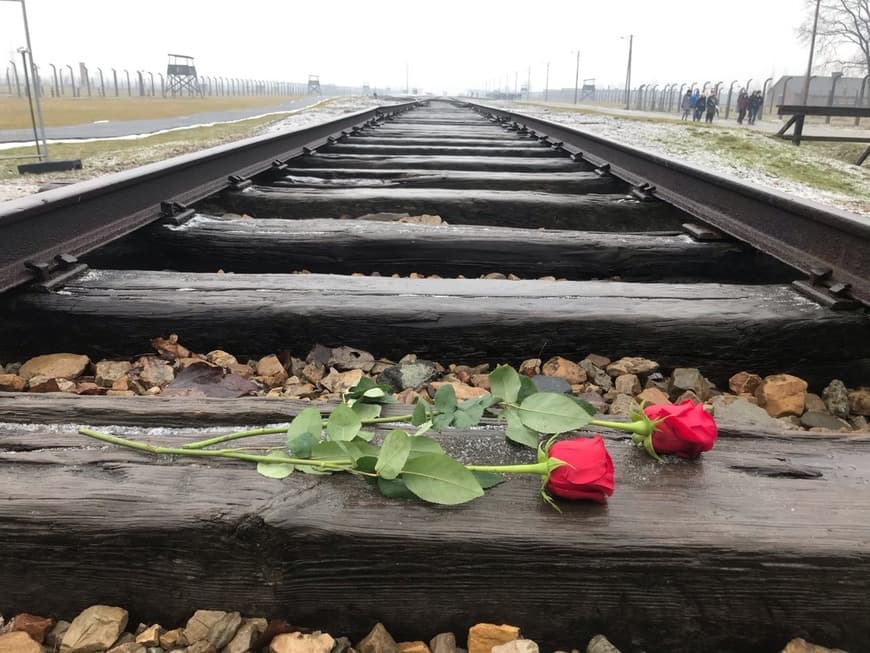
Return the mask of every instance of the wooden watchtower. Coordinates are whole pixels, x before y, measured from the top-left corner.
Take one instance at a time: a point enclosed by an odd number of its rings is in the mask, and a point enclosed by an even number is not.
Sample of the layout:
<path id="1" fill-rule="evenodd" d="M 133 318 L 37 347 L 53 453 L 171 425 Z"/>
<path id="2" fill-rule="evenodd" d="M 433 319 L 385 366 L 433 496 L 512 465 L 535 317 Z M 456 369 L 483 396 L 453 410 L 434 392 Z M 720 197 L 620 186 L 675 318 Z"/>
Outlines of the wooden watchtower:
<path id="1" fill-rule="evenodd" d="M 183 94 L 186 89 L 189 95 L 203 96 L 202 88 L 199 83 L 193 57 L 185 55 L 175 54 L 168 54 L 169 60 L 167 67 L 167 85 L 166 92 L 174 97 L 177 94 Z"/>

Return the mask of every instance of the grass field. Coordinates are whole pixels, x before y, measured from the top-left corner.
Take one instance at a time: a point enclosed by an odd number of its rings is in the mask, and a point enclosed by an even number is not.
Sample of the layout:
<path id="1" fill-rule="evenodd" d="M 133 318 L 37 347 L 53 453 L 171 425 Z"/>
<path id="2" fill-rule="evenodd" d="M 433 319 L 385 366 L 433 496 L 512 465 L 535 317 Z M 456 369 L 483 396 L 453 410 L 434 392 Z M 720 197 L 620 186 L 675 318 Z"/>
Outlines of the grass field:
<path id="1" fill-rule="evenodd" d="M 263 107 L 271 107 L 289 102 L 297 98 L 289 96 L 219 97 L 185 97 L 173 98 L 151 97 L 122 97 L 60 98 L 42 98 L 43 119 L 46 126 L 59 126 L 92 123 L 100 120 L 119 121 L 173 117 L 206 112 Z M 0 96 L 0 129 L 19 129 L 32 127 L 27 98 Z"/>

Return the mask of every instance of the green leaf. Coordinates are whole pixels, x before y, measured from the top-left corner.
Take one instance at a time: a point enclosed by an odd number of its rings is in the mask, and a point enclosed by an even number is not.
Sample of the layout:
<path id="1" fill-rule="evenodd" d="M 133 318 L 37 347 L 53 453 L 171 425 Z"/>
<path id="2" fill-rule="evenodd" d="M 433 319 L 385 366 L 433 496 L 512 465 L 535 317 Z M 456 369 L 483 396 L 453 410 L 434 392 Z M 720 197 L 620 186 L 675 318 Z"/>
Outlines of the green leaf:
<path id="1" fill-rule="evenodd" d="M 419 426 L 427 421 L 427 404 L 422 399 L 418 399 L 415 405 L 411 422 L 415 426 Z"/>
<path id="2" fill-rule="evenodd" d="M 376 433 L 372 431 L 360 430 L 357 434 L 356 439 L 360 439 L 368 442 L 372 440 L 376 434 Z"/>
<path id="3" fill-rule="evenodd" d="M 356 460 L 354 467 L 355 470 L 364 473 L 363 478 L 368 482 L 372 484 L 376 483 L 375 466 L 377 463 L 377 457 L 373 456 L 365 456 Z"/>
<path id="4" fill-rule="evenodd" d="M 457 403 L 455 395 L 455 390 L 451 384 L 446 383 L 437 389 L 434 399 L 434 404 L 437 411 L 444 414 L 449 413 L 453 413 L 457 407 Z"/>
<path id="5" fill-rule="evenodd" d="M 593 416 L 597 414 L 598 410 L 593 405 L 586 401 L 582 399 L 577 397 L 571 396 L 572 399 L 585 411 L 589 414 Z"/>
<path id="6" fill-rule="evenodd" d="M 316 475 L 330 475 L 332 472 L 332 470 L 326 469 L 318 466 L 306 465 L 296 465 L 297 470 L 307 474 Z"/>
<path id="7" fill-rule="evenodd" d="M 411 448 L 410 436 L 404 431 L 396 428 L 387 435 L 381 448 L 375 470 L 381 477 L 388 479 L 396 478 L 402 470 L 410 452 Z"/>
<path id="8" fill-rule="evenodd" d="M 521 389 L 518 395 L 517 403 L 522 403 L 525 399 L 534 394 L 538 393 L 538 390 L 531 378 L 525 375 L 520 375 Z"/>
<path id="9" fill-rule="evenodd" d="M 432 420 L 433 424 L 433 428 L 438 431 L 442 431 L 449 427 L 453 419 L 454 414 L 452 411 L 449 413 L 436 415 Z"/>
<path id="10" fill-rule="evenodd" d="M 421 424 L 417 430 L 414 434 L 414 436 L 420 436 L 424 434 L 430 430 L 433 426 L 433 422 L 430 420 Z"/>
<path id="11" fill-rule="evenodd" d="M 285 463 L 275 463 L 259 462 L 257 465 L 257 471 L 262 475 L 269 478 L 280 479 L 287 477 L 294 471 L 294 465 Z M 274 451 L 267 454 L 267 457 L 282 458 L 287 458 L 286 452 L 278 451 Z"/>
<path id="12" fill-rule="evenodd" d="M 492 395 L 486 395 L 479 397 L 467 400 L 459 404 L 451 424 L 457 428 L 467 428 L 478 424 L 483 416 L 484 410 L 494 403 L 497 399 Z"/>
<path id="13" fill-rule="evenodd" d="M 339 443 L 345 453 L 358 462 L 362 457 L 370 457 L 377 458 L 380 451 L 376 446 L 372 445 L 364 439 L 358 437 L 350 441 Z"/>
<path id="14" fill-rule="evenodd" d="M 351 408 L 358 416 L 362 420 L 369 420 L 379 417 L 382 411 L 382 404 L 375 404 L 356 402 Z"/>
<path id="15" fill-rule="evenodd" d="M 535 431 L 548 434 L 561 433 L 582 427 L 590 422 L 592 417 L 571 398 L 563 394 L 544 392 L 532 395 L 523 401 L 519 408 L 519 416 L 525 426 Z"/>
<path id="16" fill-rule="evenodd" d="M 475 471 L 473 475 L 484 490 L 488 489 L 502 483 L 506 480 L 503 474 L 487 472 L 479 472 Z"/>
<path id="17" fill-rule="evenodd" d="M 361 428 L 362 424 L 360 417 L 348 406 L 341 404 L 334 409 L 327 422 L 327 436 L 329 440 L 338 441 L 348 441 L 354 438 Z"/>
<path id="18" fill-rule="evenodd" d="M 427 454 L 443 454 L 444 451 L 439 442 L 430 437 L 421 435 L 415 435 L 410 438 L 411 446 L 409 454 L 409 458 Z"/>
<path id="19" fill-rule="evenodd" d="M 391 394 L 392 388 L 387 384 L 378 385 L 375 381 L 368 377 L 362 377 L 358 383 L 347 391 L 344 395 L 344 400 L 350 407 L 360 403 L 382 404 L 396 402 Z"/>
<path id="20" fill-rule="evenodd" d="M 520 376 L 511 366 L 503 365 L 496 368 L 489 376 L 490 387 L 493 395 L 508 403 L 513 403 L 517 401 L 519 393 L 521 389 L 521 381 Z"/>
<path id="21" fill-rule="evenodd" d="M 416 498 L 414 494 L 410 492 L 405 484 L 400 478 L 386 479 L 378 476 L 377 481 L 378 488 L 385 497 L 397 499 L 411 499 Z"/>
<path id="22" fill-rule="evenodd" d="M 309 433 L 319 440 L 322 430 L 322 421 L 320 413 L 316 407 L 312 406 L 305 409 L 297 415 L 288 427 L 287 433 L 288 441 L 288 447 L 290 439 L 295 437 L 304 433 Z"/>
<path id="23" fill-rule="evenodd" d="M 509 406 L 502 414 L 505 418 L 507 423 L 507 427 L 505 432 L 507 439 L 532 448 L 537 448 L 539 441 L 539 433 L 525 426 L 520 418 L 519 410 Z"/>
<path id="24" fill-rule="evenodd" d="M 402 477 L 408 489 L 417 496 L 427 502 L 445 505 L 453 505 L 463 503 L 483 495 L 483 490 L 474 475 L 459 462 L 443 454 L 426 454 L 407 461 L 402 471 Z"/>
<path id="25" fill-rule="evenodd" d="M 340 442 L 330 441 L 320 441 L 312 447 L 310 458 L 314 460 L 338 460 L 345 459 L 350 457 Z"/>
<path id="26" fill-rule="evenodd" d="M 296 457 L 303 458 L 310 458 L 313 447 L 318 443 L 317 438 L 309 432 L 305 432 L 294 436 L 288 436 L 287 441 L 287 447 Z"/>

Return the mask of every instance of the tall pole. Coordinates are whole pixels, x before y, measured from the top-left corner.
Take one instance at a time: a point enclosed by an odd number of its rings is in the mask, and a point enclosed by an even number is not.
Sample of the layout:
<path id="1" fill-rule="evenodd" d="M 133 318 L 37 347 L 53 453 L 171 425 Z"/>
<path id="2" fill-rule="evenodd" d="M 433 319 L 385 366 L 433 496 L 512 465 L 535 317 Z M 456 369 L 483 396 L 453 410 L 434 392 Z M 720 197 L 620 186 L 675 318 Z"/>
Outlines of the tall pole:
<path id="1" fill-rule="evenodd" d="M 38 75 L 35 65 L 29 31 L 25 0 L 5 0 L 20 2 L 22 11 L 26 43 L 27 57 L 29 57 L 30 75 L 32 82 L 33 96 L 36 112 L 36 120 L 33 120 L 35 134 L 38 127 L 42 142 L 42 157 L 48 160 L 48 150 L 41 107 L 40 94 L 38 87 L 39 82 Z M 25 66 L 29 64 L 25 58 Z M 39 147 L 37 142 L 37 151 L 39 151 Z"/>
<path id="2" fill-rule="evenodd" d="M 630 99 L 631 77 L 632 52 L 633 48 L 633 35 L 629 35 L 629 50 L 627 66 L 626 81 L 625 93 L 626 99 L 625 110 L 630 109 Z"/>
<path id="3" fill-rule="evenodd" d="M 578 48 L 576 59 L 575 76 L 574 101 L 575 106 L 578 101 L 578 95 L 579 73 L 579 66 L 580 52 Z"/>
<path id="4" fill-rule="evenodd" d="M 31 120 L 37 153 L 38 158 L 41 160 L 43 156 L 40 146 L 40 141 L 37 129 L 36 120 L 34 116 L 34 107 L 32 87 L 30 80 L 31 77 L 28 68 L 29 63 L 27 58 L 29 53 L 25 48 L 19 48 L 22 58 L 24 75 L 25 79 L 25 87 L 29 105 Z"/>
<path id="5" fill-rule="evenodd" d="M 802 97 L 802 104 L 806 106 L 808 99 L 814 50 L 814 46 L 817 32 L 817 26 L 820 8 L 820 4 L 821 0 L 816 0 L 816 5 L 810 45 L 808 62 Z"/>
<path id="6" fill-rule="evenodd" d="M 546 77 L 544 94 L 544 98 L 545 104 L 548 100 L 548 93 L 549 77 L 549 73 L 550 63 L 549 60 L 546 64 Z"/>

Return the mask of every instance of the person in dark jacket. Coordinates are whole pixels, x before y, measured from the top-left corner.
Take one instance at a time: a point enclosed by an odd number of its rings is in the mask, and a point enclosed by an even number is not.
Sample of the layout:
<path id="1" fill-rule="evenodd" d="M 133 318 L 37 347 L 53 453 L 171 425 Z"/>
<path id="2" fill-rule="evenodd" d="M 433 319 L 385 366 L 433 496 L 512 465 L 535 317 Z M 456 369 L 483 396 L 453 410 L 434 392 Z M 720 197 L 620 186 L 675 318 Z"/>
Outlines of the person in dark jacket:
<path id="1" fill-rule="evenodd" d="M 711 124 L 718 110 L 718 98 L 715 89 L 711 89 L 710 95 L 707 99 L 706 108 L 706 123 Z"/>
<path id="2" fill-rule="evenodd" d="M 755 124 L 756 118 L 760 110 L 763 103 L 763 97 L 760 90 L 752 93 L 749 99 L 749 124 Z"/>
<path id="3" fill-rule="evenodd" d="M 703 114 L 706 109 L 707 102 L 706 93 L 702 92 L 698 98 L 694 106 L 694 110 L 693 119 L 694 122 L 699 122 Z"/>
<path id="4" fill-rule="evenodd" d="M 688 89 L 682 99 L 681 103 L 682 115 L 682 120 L 687 120 L 687 119 L 691 112 L 692 106 L 692 94 L 691 89 Z"/>
<path id="5" fill-rule="evenodd" d="M 737 120 L 738 124 L 743 124 L 743 121 L 749 108 L 749 97 L 745 88 L 740 90 L 737 100 L 737 107 L 738 115 Z"/>

